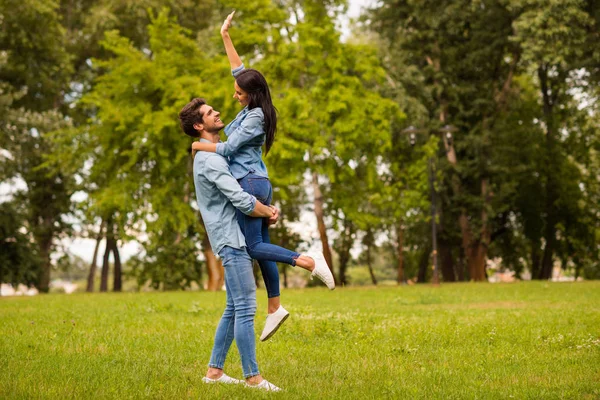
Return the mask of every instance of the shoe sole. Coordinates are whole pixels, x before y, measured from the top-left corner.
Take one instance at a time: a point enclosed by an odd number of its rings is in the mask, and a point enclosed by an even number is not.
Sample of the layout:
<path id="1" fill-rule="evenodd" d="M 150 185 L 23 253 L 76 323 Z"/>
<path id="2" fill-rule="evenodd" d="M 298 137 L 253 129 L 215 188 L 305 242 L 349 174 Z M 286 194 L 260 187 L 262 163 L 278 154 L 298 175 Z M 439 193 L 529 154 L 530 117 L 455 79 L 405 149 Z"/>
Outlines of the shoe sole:
<path id="1" fill-rule="evenodd" d="M 335 284 L 335 280 L 334 279 L 333 286 L 334 287 L 329 287 L 329 286 L 324 280 L 317 276 L 313 276 L 316 278 L 320 281 L 330 290 L 334 290 L 336 286 Z M 333 280 L 333 277 L 332 278 Z"/>
<path id="2" fill-rule="evenodd" d="M 283 317 L 279 323 L 277 325 L 264 339 L 259 339 L 263 342 L 267 340 L 273 336 L 278 330 L 285 321 L 286 321 L 290 314 L 289 313 L 284 317 Z"/>

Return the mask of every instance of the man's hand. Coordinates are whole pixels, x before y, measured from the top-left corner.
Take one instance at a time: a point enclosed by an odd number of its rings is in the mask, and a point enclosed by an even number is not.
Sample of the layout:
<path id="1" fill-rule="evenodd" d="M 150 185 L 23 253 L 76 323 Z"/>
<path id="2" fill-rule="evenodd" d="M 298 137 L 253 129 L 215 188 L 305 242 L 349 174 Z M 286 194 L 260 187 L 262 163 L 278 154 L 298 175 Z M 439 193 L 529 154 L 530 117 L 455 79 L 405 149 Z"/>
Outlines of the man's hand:
<path id="1" fill-rule="evenodd" d="M 269 206 L 273 212 L 273 214 L 270 218 L 269 216 L 268 224 L 271 225 L 275 224 L 278 220 L 280 214 L 278 209 L 277 208 L 273 206 Z"/>
<path id="2" fill-rule="evenodd" d="M 232 13 L 230 13 L 224 21 L 224 22 L 221 28 L 220 32 L 222 36 L 227 35 L 228 35 L 228 30 L 231 26 L 231 22 L 233 17 L 235 13 L 235 9 Z"/>

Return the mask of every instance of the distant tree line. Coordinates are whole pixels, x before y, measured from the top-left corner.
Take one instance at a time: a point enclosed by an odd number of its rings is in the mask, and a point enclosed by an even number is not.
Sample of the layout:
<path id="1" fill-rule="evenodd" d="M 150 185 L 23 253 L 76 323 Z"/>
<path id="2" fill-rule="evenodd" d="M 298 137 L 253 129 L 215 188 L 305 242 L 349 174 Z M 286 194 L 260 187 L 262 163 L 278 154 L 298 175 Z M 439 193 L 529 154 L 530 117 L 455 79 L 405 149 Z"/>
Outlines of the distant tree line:
<path id="1" fill-rule="evenodd" d="M 237 113 L 229 68 L 217 31 L 228 11 L 237 10 L 232 36 L 245 63 L 264 72 L 279 112 L 279 130 L 273 148 L 266 159 L 283 219 L 273 230 L 272 240 L 292 248 L 302 244 L 290 227 L 304 212 L 314 213 L 324 254 L 335 271 L 338 284 L 350 284 L 349 267 L 364 265 L 373 284 L 380 278 L 426 282 L 431 278 L 431 193 L 427 170 L 433 169 L 439 262 L 443 281 L 487 280 L 487 260 L 496 259 L 519 277 L 526 269 L 534 279 L 550 279 L 555 264 L 590 279 L 600 278 L 600 3 L 591 0 L 423 1 L 382 0 L 353 23 L 351 36 L 343 41 L 337 24 L 347 5 L 341 0 L 123 1 L 0 0 L 0 181 L 15 191 L 0 200 L 0 281 L 33 285 L 48 292 L 52 269 L 63 268 L 70 258 L 51 261 L 65 238 L 92 238 L 97 243 L 88 272 L 88 290 L 93 291 L 97 269 L 101 267 L 101 290 L 122 290 L 123 268 L 119 248 L 135 238 L 144 250 L 127 262 L 127 272 L 141 284 L 163 289 L 186 288 L 205 281 L 211 291 L 223 286 L 222 267 L 211 251 L 196 204 L 191 173 L 190 140 L 179 131 L 177 113 L 192 97 L 204 97 L 229 120 Z M 113 253 L 113 272 L 109 274 L 109 254 Z"/>

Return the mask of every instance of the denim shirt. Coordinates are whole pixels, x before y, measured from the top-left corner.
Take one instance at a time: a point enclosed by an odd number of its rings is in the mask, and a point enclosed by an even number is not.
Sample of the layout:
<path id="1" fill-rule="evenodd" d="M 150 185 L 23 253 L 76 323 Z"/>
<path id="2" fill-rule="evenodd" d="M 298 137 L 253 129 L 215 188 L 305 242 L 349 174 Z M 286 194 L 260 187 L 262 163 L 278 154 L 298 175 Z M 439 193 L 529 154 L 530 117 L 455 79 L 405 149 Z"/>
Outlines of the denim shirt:
<path id="1" fill-rule="evenodd" d="M 262 108 L 258 107 L 251 110 L 246 106 L 236 117 L 236 118 L 225 127 L 224 131 L 227 137 L 227 141 L 222 143 L 218 143 L 216 147 L 216 153 L 229 158 L 229 163 L 232 175 L 239 180 L 251 173 L 268 178 L 267 168 L 262 159 L 262 146 L 265 140 L 264 121 L 264 114 Z M 236 77 L 244 68 L 243 63 L 241 66 L 232 70 L 233 77 Z"/>
<path id="2" fill-rule="evenodd" d="M 255 207 L 256 201 L 255 197 L 243 191 L 235 178 L 231 175 L 227 161 L 223 156 L 214 153 L 198 151 L 195 156 L 193 167 L 193 174 L 197 201 L 206 229 L 213 252 L 218 254 L 224 246 L 240 249 L 246 245 L 245 239 L 239 227 L 236 216 L 236 208 L 245 214 L 251 214 Z M 201 142 L 211 143 L 205 139 L 200 139 Z"/>

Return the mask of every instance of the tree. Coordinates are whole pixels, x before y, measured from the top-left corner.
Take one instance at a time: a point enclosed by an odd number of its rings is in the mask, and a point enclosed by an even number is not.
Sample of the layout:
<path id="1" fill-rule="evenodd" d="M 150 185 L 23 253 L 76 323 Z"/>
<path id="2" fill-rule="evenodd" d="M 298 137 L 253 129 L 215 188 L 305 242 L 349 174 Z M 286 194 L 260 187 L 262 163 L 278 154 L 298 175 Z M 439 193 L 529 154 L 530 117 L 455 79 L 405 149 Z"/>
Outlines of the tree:
<path id="1" fill-rule="evenodd" d="M 50 257 L 57 237 L 69 228 L 63 217 L 69 210 L 70 200 L 74 187 L 73 177 L 45 165 L 45 156 L 59 150 L 49 143 L 47 137 L 50 132 L 70 127 L 70 123 L 63 115 L 66 82 L 72 69 L 70 56 L 62 46 L 65 35 L 57 14 L 58 3 L 54 1 L 36 1 L 26 3 L 6 0 L 2 2 L 3 22 L 0 32 L 0 48 L 4 53 L 0 65 L 0 80 L 4 106 L 2 122 L 0 126 L 0 147 L 8 153 L 0 159 L 0 180 L 8 182 L 23 181 L 26 188 L 15 193 L 13 201 L 24 205 L 27 230 L 36 245 L 38 257 L 41 261 L 40 276 L 35 280 L 41 292 L 48 292 L 52 265 Z"/>
<path id="2" fill-rule="evenodd" d="M 215 98 L 214 107 L 219 107 L 219 96 L 225 81 L 230 82 L 226 67 L 219 70 L 211 64 L 189 63 L 190 59 L 203 59 L 201 52 L 185 30 L 163 11 L 154 18 L 149 26 L 149 49 L 137 49 L 130 40 L 113 31 L 107 33 L 102 46 L 115 56 L 104 60 L 95 60 L 95 65 L 104 72 L 98 77 L 92 90 L 83 97 L 82 104 L 90 110 L 92 124 L 82 128 L 87 139 L 81 152 L 95 161 L 89 172 L 92 181 L 100 184 L 89 193 L 97 214 L 107 221 L 107 251 L 116 249 L 116 237 L 126 237 L 134 232 L 148 232 L 146 253 L 150 270 L 157 265 L 152 255 L 158 249 L 172 246 L 175 253 L 189 250 L 189 244 L 183 240 L 190 226 L 199 228 L 196 214 L 190 206 L 192 189 L 188 138 L 182 134 L 175 117 L 182 105 L 198 93 L 205 93 L 207 98 Z M 215 84 L 214 76 L 221 77 L 221 87 Z M 67 136 L 80 133 L 66 131 Z"/>
<path id="3" fill-rule="evenodd" d="M 598 35 L 594 27 L 593 15 L 598 15 L 598 6 L 590 2 L 574 0 L 564 2 L 515 1 L 510 4 L 520 14 L 514 24 L 515 30 L 514 38 L 523 50 L 523 66 L 536 76 L 535 82 L 539 92 L 543 137 L 540 149 L 543 153 L 538 171 L 540 178 L 538 208 L 540 217 L 526 220 L 530 226 L 532 221 L 536 227 L 528 229 L 531 251 L 531 268 L 533 279 L 551 279 L 555 257 L 560 251 L 559 231 L 563 231 L 563 237 L 572 237 L 572 241 L 594 237 L 585 211 L 576 206 L 585 193 L 576 185 L 582 179 L 577 163 L 570 159 L 567 145 L 571 136 L 577 136 L 578 125 L 571 122 L 573 115 L 577 115 L 578 102 L 574 98 L 574 89 L 586 84 L 575 78 L 581 68 L 590 67 L 598 69 L 598 56 L 589 52 L 588 48 Z M 567 131 L 566 141 L 560 131 Z"/>
<path id="4" fill-rule="evenodd" d="M 10 202 L 1 203 L 0 212 L 0 282 L 7 282 L 15 286 L 19 284 L 24 284 L 28 286 L 37 284 L 40 276 L 41 262 L 38 256 L 36 247 L 32 242 L 31 235 L 24 234 L 19 230 L 25 221 L 22 214 L 16 209 L 16 205 Z"/>
<path id="5" fill-rule="evenodd" d="M 456 142 L 449 136 L 439 136 L 448 162 L 443 166 L 445 183 L 440 189 L 452 191 L 447 194 L 441 193 L 441 199 L 455 199 L 450 203 L 442 203 L 442 232 L 452 244 L 453 235 L 448 227 L 459 224 L 462 249 L 465 255 L 470 279 L 484 281 L 487 250 L 496 229 L 495 223 L 498 212 L 493 206 L 502 202 L 494 196 L 502 192 L 502 180 L 497 180 L 499 171 L 489 164 L 490 144 L 496 122 L 511 92 L 511 83 L 517 67 L 518 49 L 510 40 L 513 17 L 503 4 L 492 1 L 479 3 L 463 2 L 425 2 L 415 3 L 398 0 L 389 0 L 371 12 L 371 27 L 382 34 L 393 55 L 399 55 L 399 59 L 388 59 L 392 79 L 396 79 L 403 87 L 404 92 L 423 106 L 415 106 L 415 101 L 404 101 L 409 118 L 421 123 L 436 134 L 442 125 L 451 122 L 459 128 L 460 135 Z M 407 68 L 407 77 L 400 77 Z"/>

